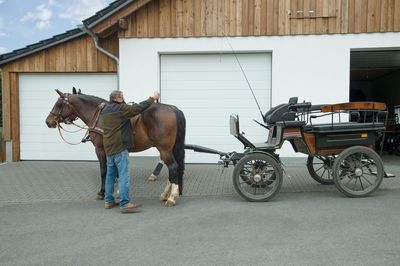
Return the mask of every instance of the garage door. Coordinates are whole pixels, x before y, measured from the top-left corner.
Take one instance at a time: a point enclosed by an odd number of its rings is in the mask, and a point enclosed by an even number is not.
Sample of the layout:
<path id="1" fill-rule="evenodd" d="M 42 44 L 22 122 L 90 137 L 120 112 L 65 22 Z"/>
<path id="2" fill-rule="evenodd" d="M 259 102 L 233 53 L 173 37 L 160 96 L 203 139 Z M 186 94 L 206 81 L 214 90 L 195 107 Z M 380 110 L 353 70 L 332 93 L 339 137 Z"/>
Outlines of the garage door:
<path id="1" fill-rule="evenodd" d="M 185 113 L 187 125 L 186 143 L 200 145 L 223 151 L 243 151 L 243 145 L 229 133 L 229 114 L 239 114 L 241 130 L 245 132 L 247 138 L 254 142 L 262 142 L 266 140 L 267 133 L 265 129 L 256 124 L 253 119 L 261 120 L 261 116 L 240 67 L 233 54 L 204 54 L 186 55 L 161 55 L 161 90 L 162 102 L 176 105 Z M 263 111 L 264 112 L 270 108 L 271 98 L 271 53 L 258 53 L 256 54 L 239 54 L 238 58 Z M 186 163 L 216 163 L 220 156 L 186 151 Z"/>
<path id="2" fill-rule="evenodd" d="M 57 129 L 49 129 L 45 123 L 45 120 L 59 96 L 55 91 L 55 89 L 70 93 L 72 92 L 72 87 L 81 88 L 82 92 L 86 94 L 95 95 L 107 99 L 110 92 L 116 88 L 117 84 L 117 78 L 115 74 L 19 74 L 20 124 L 20 152 L 21 160 L 96 160 L 96 156 L 91 142 L 72 146 L 62 141 L 60 137 Z M 83 130 L 76 133 L 65 133 L 64 137 L 71 142 L 79 142 L 86 131 Z M 77 128 L 65 126 L 66 129 L 75 130 Z M 79 119 L 77 123 L 84 124 Z"/>

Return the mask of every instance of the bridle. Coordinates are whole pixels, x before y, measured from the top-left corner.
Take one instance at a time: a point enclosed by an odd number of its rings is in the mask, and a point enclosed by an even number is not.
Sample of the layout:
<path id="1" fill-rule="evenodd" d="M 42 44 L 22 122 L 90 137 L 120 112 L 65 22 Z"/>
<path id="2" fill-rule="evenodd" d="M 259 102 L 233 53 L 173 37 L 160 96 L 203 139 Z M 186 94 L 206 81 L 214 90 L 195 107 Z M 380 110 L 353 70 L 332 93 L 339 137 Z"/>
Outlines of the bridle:
<path id="1" fill-rule="evenodd" d="M 59 109 L 58 113 L 57 114 L 51 110 L 50 114 L 54 115 L 56 123 L 60 136 L 65 143 L 72 145 L 77 145 L 83 142 L 87 136 L 94 125 L 94 121 L 96 124 L 98 119 L 102 109 L 104 105 L 99 106 L 98 110 L 95 112 L 88 126 L 84 126 L 78 125 L 73 122 L 79 118 L 76 114 L 74 118 L 66 117 L 70 119 L 68 121 L 64 119 L 66 118 L 62 118 L 61 115 L 65 107 L 67 106 L 72 109 L 74 109 L 75 113 L 79 114 L 79 113 L 73 105 L 69 103 L 68 98 L 69 95 L 66 95 L 66 97 L 62 99 L 62 105 Z M 87 129 L 85 133 L 80 142 L 76 143 L 72 143 L 68 141 L 64 138 L 62 134 L 61 129 L 62 129 L 67 132 L 71 133 L 75 133 L 83 129 Z M 79 129 L 75 131 L 69 131 L 65 129 L 61 126 L 61 122 L 78 127 Z"/>
<path id="2" fill-rule="evenodd" d="M 62 100 L 62 104 L 61 109 L 60 107 L 58 113 L 53 112 L 53 110 L 49 113 L 52 114 L 54 117 L 55 115 L 55 121 L 58 122 L 63 122 L 64 120 L 65 119 L 61 118 L 61 115 L 63 111 L 66 106 L 69 106 L 68 97 L 68 96 L 65 98 L 61 98 Z M 73 121 L 77 119 L 75 117 L 75 119 Z"/>

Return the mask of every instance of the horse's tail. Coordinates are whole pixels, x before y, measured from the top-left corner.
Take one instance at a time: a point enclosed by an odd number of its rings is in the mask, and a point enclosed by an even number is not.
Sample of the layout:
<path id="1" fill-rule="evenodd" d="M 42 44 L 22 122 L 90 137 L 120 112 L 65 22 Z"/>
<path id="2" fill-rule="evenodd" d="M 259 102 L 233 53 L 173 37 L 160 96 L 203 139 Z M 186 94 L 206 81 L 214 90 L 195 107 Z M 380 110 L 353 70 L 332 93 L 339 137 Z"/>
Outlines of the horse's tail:
<path id="1" fill-rule="evenodd" d="M 177 163 L 178 163 L 178 179 L 179 191 L 180 195 L 182 195 L 183 187 L 183 177 L 185 165 L 184 161 L 185 157 L 185 151 L 184 147 L 186 130 L 186 122 L 185 117 L 182 111 L 177 108 L 175 109 L 174 109 L 176 117 L 177 125 L 177 131 L 176 140 L 173 149 L 173 154 Z"/>

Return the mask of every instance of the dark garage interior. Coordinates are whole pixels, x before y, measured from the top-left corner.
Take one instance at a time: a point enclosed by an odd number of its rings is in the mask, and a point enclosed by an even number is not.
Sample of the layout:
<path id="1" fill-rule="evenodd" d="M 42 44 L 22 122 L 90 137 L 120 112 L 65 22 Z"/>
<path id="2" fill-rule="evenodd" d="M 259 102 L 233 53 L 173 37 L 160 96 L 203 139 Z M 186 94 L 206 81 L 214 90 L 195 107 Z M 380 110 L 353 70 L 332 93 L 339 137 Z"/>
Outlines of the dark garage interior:
<path id="1" fill-rule="evenodd" d="M 389 113 L 388 118 L 386 139 L 384 149 L 386 151 L 400 156 L 400 134 L 399 125 L 400 119 L 398 116 L 400 108 L 400 50 L 371 50 L 367 51 L 352 51 L 350 58 L 350 102 L 363 101 L 368 101 L 383 102 L 387 105 Z"/>

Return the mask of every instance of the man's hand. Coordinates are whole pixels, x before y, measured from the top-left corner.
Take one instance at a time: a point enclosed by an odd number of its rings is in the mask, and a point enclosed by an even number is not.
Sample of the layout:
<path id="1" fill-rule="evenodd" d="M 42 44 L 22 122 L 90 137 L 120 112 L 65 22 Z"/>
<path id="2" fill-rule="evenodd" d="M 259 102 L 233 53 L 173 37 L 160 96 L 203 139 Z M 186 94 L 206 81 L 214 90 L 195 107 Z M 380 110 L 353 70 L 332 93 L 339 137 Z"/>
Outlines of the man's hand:
<path id="1" fill-rule="evenodd" d="M 158 92 L 155 92 L 153 96 L 154 99 L 157 100 L 159 99 L 160 95 Z"/>

